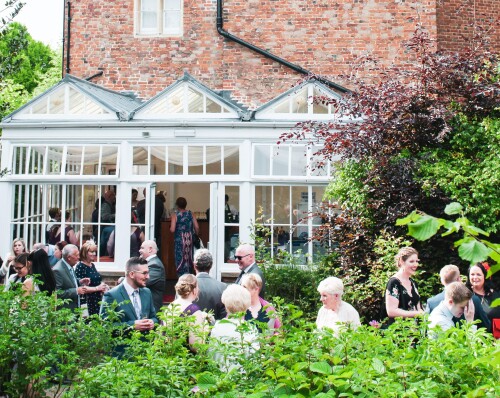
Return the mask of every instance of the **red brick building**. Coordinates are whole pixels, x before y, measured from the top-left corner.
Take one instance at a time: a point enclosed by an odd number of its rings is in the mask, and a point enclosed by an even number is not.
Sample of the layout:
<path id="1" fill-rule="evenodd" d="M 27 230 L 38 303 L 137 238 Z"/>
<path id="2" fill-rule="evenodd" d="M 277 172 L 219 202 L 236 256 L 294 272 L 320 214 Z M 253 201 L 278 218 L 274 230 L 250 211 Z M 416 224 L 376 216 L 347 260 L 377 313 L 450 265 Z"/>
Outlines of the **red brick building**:
<path id="1" fill-rule="evenodd" d="M 296 84 L 301 78 L 301 74 L 218 34 L 218 5 L 222 18 L 219 22 L 219 27 L 238 38 L 315 74 L 323 76 L 341 85 L 345 83 L 338 76 L 349 72 L 349 66 L 359 58 L 369 54 L 379 58 L 383 65 L 411 63 L 401 44 L 411 36 L 418 23 L 422 25 L 436 41 L 439 49 L 458 50 L 473 33 L 471 25 L 475 19 L 479 25 L 485 25 L 500 14 L 500 2 L 496 0 L 338 0 L 127 0 L 107 1 L 82 0 L 68 2 L 70 19 L 65 21 L 66 72 L 84 79 L 102 70 L 102 76 L 91 80 L 114 90 L 132 90 L 142 98 L 150 98 L 183 75 L 184 70 L 212 89 L 230 91 L 233 98 L 252 108 L 256 108 Z M 499 29 L 490 32 L 494 45 L 499 46 Z M 169 28 L 167 18 L 171 18 Z"/>

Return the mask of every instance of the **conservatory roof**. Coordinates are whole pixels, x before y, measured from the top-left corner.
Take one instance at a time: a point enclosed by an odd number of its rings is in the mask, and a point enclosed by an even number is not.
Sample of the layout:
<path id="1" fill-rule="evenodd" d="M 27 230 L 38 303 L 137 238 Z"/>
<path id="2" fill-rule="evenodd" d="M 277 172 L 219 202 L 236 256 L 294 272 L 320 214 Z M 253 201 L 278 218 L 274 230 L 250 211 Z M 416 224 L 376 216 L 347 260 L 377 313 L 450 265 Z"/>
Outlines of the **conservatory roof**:
<path id="1" fill-rule="evenodd" d="M 54 86 L 21 107 L 3 119 L 3 122 L 19 120 L 38 119 L 61 120 L 95 119 L 129 120 L 131 112 L 139 106 L 142 102 L 130 93 L 125 94 L 110 90 L 68 74 Z"/>
<path id="2" fill-rule="evenodd" d="M 212 90 L 194 78 L 189 73 L 185 72 L 182 78 L 178 80 L 155 96 L 138 107 L 133 114 L 133 119 L 177 119 L 180 117 L 202 119 L 206 118 L 229 119 L 242 119 L 244 120 L 248 118 L 248 111 L 243 107 L 225 96 L 223 92 L 219 92 Z"/>

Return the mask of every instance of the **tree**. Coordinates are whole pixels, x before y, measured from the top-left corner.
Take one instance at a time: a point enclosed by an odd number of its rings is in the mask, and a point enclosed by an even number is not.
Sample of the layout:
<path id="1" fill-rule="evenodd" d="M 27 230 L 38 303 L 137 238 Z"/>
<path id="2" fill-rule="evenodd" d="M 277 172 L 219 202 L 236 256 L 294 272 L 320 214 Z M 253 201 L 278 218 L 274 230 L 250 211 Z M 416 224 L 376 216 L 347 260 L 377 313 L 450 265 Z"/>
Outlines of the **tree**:
<path id="1" fill-rule="evenodd" d="M 404 231 L 396 225 L 396 220 L 417 209 L 429 214 L 443 215 L 443 208 L 453 199 L 476 208 L 476 213 L 469 211 L 470 216 L 489 218 L 483 214 L 485 208 L 499 202 L 498 173 L 486 168 L 498 167 L 498 145 L 488 140 L 498 141 L 498 122 L 500 114 L 499 54 L 488 50 L 483 40 L 475 38 L 473 47 L 458 53 L 442 53 L 434 50 L 432 41 L 426 31 L 418 27 L 406 45 L 406 54 L 413 54 L 414 60 L 412 66 L 382 68 L 372 59 L 356 67 L 378 70 L 378 79 L 375 83 L 350 78 L 354 90 L 339 100 L 321 98 L 321 102 L 333 104 L 337 110 L 335 117 L 326 122 L 310 121 L 298 124 L 294 130 L 282 136 L 282 140 L 309 140 L 311 144 L 324 144 L 315 155 L 322 157 L 324 164 L 340 157 L 335 174 L 327 190 L 329 197 L 338 201 L 343 210 L 340 215 L 319 229 L 315 238 L 325 240 L 336 240 L 339 245 L 332 245 L 340 260 L 340 270 L 352 284 L 360 284 L 368 278 L 377 258 L 374 247 L 383 230 L 394 237 L 402 236 Z M 440 268 L 444 257 L 449 261 L 460 261 L 451 250 L 452 242 L 449 237 L 437 236 L 423 245 L 416 243 L 426 270 L 431 272 Z M 462 184 L 451 177 L 459 171 L 470 180 L 480 173 L 483 178 L 476 184 Z M 468 167 L 456 159 L 458 154 L 465 153 L 469 147 L 472 154 L 467 155 Z M 461 201 L 461 191 L 468 189 L 470 200 Z M 487 160 L 486 167 L 472 163 Z M 490 212 L 498 214 L 498 207 Z"/>
<path id="2" fill-rule="evenodd" d="M 35 95 L 55 84 L 60 78 L 61 63 L 60 56 L 48 46 L 33 39 L 28 32 L 25 26 L 14 22 L 2 31 L 0 38 L 0 119 L 27 102 Z"/>

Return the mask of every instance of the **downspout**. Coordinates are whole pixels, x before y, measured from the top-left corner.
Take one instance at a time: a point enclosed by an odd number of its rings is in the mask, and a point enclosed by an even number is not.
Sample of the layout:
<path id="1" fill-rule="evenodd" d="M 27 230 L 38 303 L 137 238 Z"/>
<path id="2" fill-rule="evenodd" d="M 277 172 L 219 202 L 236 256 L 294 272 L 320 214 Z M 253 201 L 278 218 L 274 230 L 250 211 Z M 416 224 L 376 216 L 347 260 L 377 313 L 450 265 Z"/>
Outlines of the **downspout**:
<path id="1" fill-rule="evenodd" d="M 68 73 L 70 72 L 70 43 L 71 33 L 70 27 L 71 19 L 70 8 L 70 3 L 71 2 L 67 1 L 67 37 L 66 58 L 66 67 L 65 72 Z"/>
<path id="2" fill-rule="evenodd" d="M 311 72 L 301 67 L 275 55 L 246 41 L 235 36 L 223 29 L 223 0 L 217 0 L 217 15 L 216 24 L 218 33 L 222 36 L 266 57 L 275 61 L 295 71 L 305 75 L 314 75 Z M 343 93 L 351 92 L 350 90 L 322 77 L 315 76 L 316 80 Z"/>

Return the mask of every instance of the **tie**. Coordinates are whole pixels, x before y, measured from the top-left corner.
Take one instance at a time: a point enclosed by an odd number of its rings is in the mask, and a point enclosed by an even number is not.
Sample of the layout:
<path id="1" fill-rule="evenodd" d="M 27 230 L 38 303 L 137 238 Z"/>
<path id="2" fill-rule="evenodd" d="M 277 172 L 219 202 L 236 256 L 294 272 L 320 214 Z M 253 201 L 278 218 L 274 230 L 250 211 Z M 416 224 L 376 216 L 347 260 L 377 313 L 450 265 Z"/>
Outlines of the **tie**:
<path id="1" fill-rule="evenodd" d="M 132 294 L 133 304 L 134 309 L 136 314 L 137 319 L 141 319 L 140 309 L 139 304 L 139 292 L 137 288 Z"/>
<path id="2" fill-rule="evenodd" d="M 241 272 L 236 280 L 235 284 L 236 282 L 236 284 L 240 284 L 241 279 L 244 274 L 245 274 L 244 270 L 242 271 Z"/>

